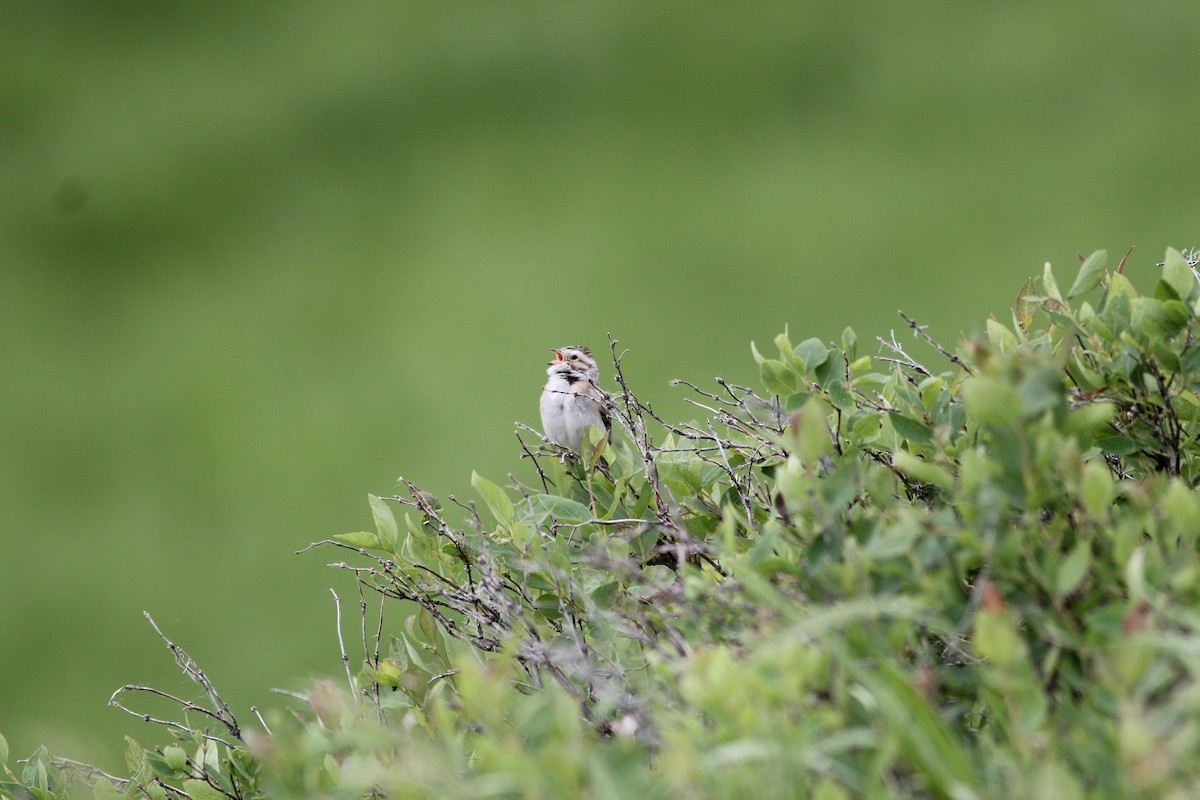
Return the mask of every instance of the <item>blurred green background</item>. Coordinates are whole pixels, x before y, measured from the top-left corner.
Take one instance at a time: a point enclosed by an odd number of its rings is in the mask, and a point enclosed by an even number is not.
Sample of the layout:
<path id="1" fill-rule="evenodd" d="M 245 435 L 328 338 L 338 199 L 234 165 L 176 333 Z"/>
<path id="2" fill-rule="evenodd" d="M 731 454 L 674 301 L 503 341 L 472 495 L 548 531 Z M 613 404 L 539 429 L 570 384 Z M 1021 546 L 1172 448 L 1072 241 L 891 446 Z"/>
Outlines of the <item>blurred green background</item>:
<path id="1" fill-rule="evenodd" d="M 340 672 L 329 586 L 354 596 L 346 576 L 323 567 L 331 553 L 291 554 L 314 538 L 370 526 L 366 493 L 392 494 L 399 473 L 440 494 L 469 495 L 469 472 L 526 474 L 512 432 L 516 420 L 534 424 L 548 347 L 620 338 L 632 386 L 670 417 L 690 414 L 667 378 L 757 380 L 748 342 L 766 343 L 788 323 L 793 339 L 835 339 L 852 324 L 865 348 L 912 313 L 948 344 L 1008 309 L 1022 281 L 1051 260 L 1069 285 L 1080 253 L 1137 246 L 1128 271 L 1148 282 L 1165 247 L 1196 245 L 1200 104 L 1200 11 L 1194 3 L 853 3 L 163 4 L 11 2 L 0 8 L 0 728 L 21 757 L 39 743 L 118 771 L 123 733 L 153 744 L 163 733 L 104 705 L 116 686 L 135 681 L 195 696 L 140 614 L 144 609 L 197 658 L 246 723 L 250 704 L 275 705 L 269 690 Z"/>

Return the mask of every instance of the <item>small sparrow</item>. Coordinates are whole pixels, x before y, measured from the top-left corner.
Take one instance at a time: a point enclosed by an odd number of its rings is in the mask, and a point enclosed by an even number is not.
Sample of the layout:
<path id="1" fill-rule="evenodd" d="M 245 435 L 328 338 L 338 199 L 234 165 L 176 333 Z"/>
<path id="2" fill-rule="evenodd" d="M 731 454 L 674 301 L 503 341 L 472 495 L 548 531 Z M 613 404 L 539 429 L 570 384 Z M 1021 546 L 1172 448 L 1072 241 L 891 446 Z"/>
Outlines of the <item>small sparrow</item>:
<path id="1" fill-rule="evenodd" d="M 540 411 L 543 428 L 548 439 L 580 456 L 586 429 L 592 427 L 611 433 L 611 421 L 608 410 L 609 398 L 600 388 L 597 364 L 586 346 L 571 346 L 552 350 L 555 356 L 547 371 L 549 378 L 542 392 L 540 403 Z"/>

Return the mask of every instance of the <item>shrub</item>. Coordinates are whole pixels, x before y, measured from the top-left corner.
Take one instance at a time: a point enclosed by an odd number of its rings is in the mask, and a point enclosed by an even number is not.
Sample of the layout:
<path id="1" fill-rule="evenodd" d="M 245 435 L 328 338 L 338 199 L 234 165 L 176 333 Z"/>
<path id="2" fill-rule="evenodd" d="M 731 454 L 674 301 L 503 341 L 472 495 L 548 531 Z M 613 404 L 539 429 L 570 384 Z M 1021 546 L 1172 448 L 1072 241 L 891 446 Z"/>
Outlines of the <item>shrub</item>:
<path id="1" fill-rule="evenodd" d="M 862 355 L 850 329 L 838 345 L 776 337 L 774 356 L 753 349 L 765 393 L 719 380 L 711 391 L 684 383 L 703 419 L 679 425 L 662 420 L 627 387 L 614 341 L 616 443 L 593 437 L 583 459 L 565 463 L 543 445 L 521 443 L 535 477 L 503 487 L 474 474 L 475 502 L 444 504 L 409 482 L 397 497 L 370 499 L 376 528 L 318 542 L 356 582 L 358 607 L 352 658 L 343 643 L 346 682 L 319 681 L 289 715 L 277 710 L 253 729 L 243 729 L 184 651 L 163 637 L 208 701 L 184 704 L 191 722 L 171 728 L 179 743 L 147 751 L 131 742 L 128 781 L 37 753 L 0 786 L 3 797 L 55 796 L 71 775 L 106 797 L 744 797 L 1187 797 L 1200 795 L 1200 565 L 1197 561 L 1200 391 L 1200 349 L 1194 338 L 1200 291 L 1190 258 L 1170 250 L 1152 296 L 1142 296 L 1099 252 L 1084 260 L 1069 292 L 1061 292 L 1049 267 L 1018 294 L 1011 326 L 988 319 L 985 333 L 951 352 L 904 318 L 944 367 L 937 372 L 891 337 L 876 356 Z"/>

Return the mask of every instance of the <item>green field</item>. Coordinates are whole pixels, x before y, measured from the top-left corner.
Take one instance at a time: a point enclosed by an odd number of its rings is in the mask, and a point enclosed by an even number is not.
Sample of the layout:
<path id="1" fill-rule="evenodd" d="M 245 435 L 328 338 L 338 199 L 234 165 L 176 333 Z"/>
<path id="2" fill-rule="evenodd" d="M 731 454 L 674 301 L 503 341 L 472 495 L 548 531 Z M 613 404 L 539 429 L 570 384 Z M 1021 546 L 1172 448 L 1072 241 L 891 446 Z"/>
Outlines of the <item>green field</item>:
<path id="1" fill-rule="evenodd" d="M 512 423 L 533 423 L 548 347 L 584 342 L 602 350 L 608 331 L 629 348 L 625 375 L 666 415 L 689 413 L 668 379 L 757 381 L 749 341 L 767 342 L 787 323 L 794 338 L 889 335 L 901 308 L 950 342 L 993 313 L 1007 320 L 1016 289 L 1048 259 L 1072 275 L 1077 254 L 1136 247 L 1126 272 L 1146 287 L 1165 248 L 1198 245 L 1200 13 L 1193 4 L 1027 3 L 1008 5 L 686 4 L 335 5 L 10 3 L 0 8 L 0 726 L 18 756 L 38 745 L 117 769 L 123 734 L 162 736 L 104 704 L 127 681 L 182 689 L 182 677 L 141 615 L 144 609 L 196 657 L 238 711 L 276 702 L 267 691 L 340 670 L 329 587 L 351 594 L 347 578 L 324 568 L 325 554 L 291 552 L 322 536 L 369 525 L 365 494 L 390 494 L 400 473 L 441 494 L 469 494 L 469 474 L 523 473 Z"/>

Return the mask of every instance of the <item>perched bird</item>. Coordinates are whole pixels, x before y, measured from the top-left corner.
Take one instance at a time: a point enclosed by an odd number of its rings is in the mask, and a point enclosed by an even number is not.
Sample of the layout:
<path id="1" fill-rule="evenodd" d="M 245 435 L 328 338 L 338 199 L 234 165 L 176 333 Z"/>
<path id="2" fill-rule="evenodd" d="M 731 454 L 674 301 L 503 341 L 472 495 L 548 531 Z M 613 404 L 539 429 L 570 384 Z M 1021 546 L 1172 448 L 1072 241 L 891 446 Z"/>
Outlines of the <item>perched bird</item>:
<path id="1" fill-rule="evenodd" d="M 548 439 L 578 455 L 589 427 L 600 429 L 606 434 L 611 433 L 611 421 L 608 409 L 609 399 L 600 388 L 597 363 L 586 346 L 571 346 L 552 350 L 555 356 L 547 371 L 549 378 L 542 392 L 540 403 L 540 411 L 543 428 Z"/>

